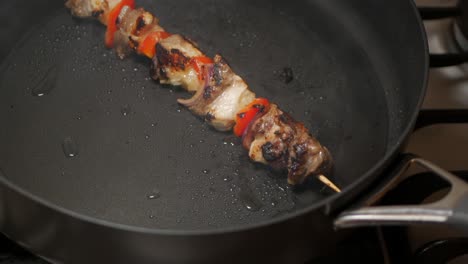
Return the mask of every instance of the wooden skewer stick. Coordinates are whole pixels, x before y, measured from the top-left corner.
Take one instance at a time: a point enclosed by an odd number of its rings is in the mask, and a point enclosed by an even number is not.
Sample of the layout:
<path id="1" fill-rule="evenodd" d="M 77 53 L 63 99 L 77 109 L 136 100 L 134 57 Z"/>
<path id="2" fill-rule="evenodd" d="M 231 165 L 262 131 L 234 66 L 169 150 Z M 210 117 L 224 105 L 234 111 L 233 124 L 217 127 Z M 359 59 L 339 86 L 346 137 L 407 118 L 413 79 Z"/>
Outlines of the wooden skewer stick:
<path id="1" fill-rule="evenodd" d="M 342 192 L 341 191 L 340 188 L 339 188 L 330 180 L 325 176 L 323 175 L 318 175 L 318 179 L 323 183 L 338 193 Z"/>

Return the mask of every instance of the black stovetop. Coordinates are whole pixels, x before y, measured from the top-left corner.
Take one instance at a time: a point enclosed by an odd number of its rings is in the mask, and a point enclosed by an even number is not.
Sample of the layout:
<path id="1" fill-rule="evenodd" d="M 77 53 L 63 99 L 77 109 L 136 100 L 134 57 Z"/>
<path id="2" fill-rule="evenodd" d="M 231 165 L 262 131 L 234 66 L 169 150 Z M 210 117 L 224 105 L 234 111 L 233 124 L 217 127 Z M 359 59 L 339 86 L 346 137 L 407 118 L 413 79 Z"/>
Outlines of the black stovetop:
<path id="1" fill-rule="evenodd" d="M 332 252 L 326 256 L 306 262 L 306 264 L 332 264 L 355 263 L 370 263 L 375 264 L 384 263 L 383 258 L 375 229 L 364 229 L 361 231 L 357 232 L 344 241 Z M 48 264 L 48 263 L 24 249 L 3 235 L 0 234 L 0 264 Z"/>
<path id="2" fill-rule="evenodd" d="M 19 264 L 46 264 L 48 263 L 41 259 L 30 253 L 3 235 L 0 234 L 0 263 Z"/>

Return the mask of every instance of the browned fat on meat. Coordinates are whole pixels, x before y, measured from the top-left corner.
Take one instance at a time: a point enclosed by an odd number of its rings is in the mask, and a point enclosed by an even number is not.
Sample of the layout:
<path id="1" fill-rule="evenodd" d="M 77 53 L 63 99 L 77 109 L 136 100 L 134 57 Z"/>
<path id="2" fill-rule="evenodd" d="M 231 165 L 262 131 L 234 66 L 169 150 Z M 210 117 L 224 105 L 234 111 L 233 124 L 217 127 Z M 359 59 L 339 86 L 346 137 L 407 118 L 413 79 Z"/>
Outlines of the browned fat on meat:
<path id="1" fill-rule="evenodd" d="M 123 59 L 125 57 L 133 50 L 137 49 L 141 41 L 150 33 L 156 31 L 164 31 L 164 29 L 158 25 L 159 20 L 150 13 L 141 8 L 131 10 L 127 7 L 124 7 L 119 15 L 117 21 L 119 28 L 115 34 L 114 44 L 118 56 Z"/>
<path id="2" fill-rule="evenodd" d="M 224 60 L 221 56 L 217 55 L 214 59 L 214 65 L 208 70 L 210 71 L 209 78 L 204 88 L 197 91 L 190 99 L 185 100 L 181 99 L 177 101 L 185 106 L 194 113 L 201 116 L 213 116 L 207 111 L 209 111 L 208 107 L 223 91 L 231 85 L 231 78 L 234 74 L 230 67 Z M 210 117 L 209 120 L 215 117 Z"/>
<path id="3" fill-rule="evenodd" d="M 199 79 L 198 74 L 193 68 L 191 64 L 191 59 L 199 56 L 203 56 L 203 54 L 194 43 L 180 35 L 173 35 L 159 42 L 156 47 L 156 55 L 153 59 L 151 74 L 153 78 L 164 84 L 169 84 L 182 87 L 188 91 L 195 92 L 203 88 L 206 81 Z"/>
<path id="4" fill-rule="evenodd" d="M 65 4 L 65 6 L 71 10 L 72 15 L 79 17 L 85 17 L 98 16 L 108 10 L 108 2 L 104 0 L 68 0 Z"/>
<path id="5" fill-rule="evenodd" d="M 277 105 L 271 104 L 266 113 L 258 117 L 251 123 L 243 137 L 243 146 L 249 150 L 249 157 L 254 161 L 268 165 L 275 169 L 288 171 L 288 183 L 293 185 L 303 183 L 309 176 L 313 175 L 328 174 L 332 166 L 332 159 L 328 150 L 320 144 L 318 140 L 311 135 L 302 123 L 295 121 L 291 116 L 279 109 Z"/>
<path id="6" fill-rule="evenodd" d="M 231 130 L 235 123 L 236 113 L 255 99 L 255 94 L 249 90 L 247 84 L 237 75 L 234 72 L 228 64 L 219 54 L 214 57 L 214 64 L 207 69 L 206 80 L 205 86 L 201 89 L 197 91 L 193 97 L 187 100 L 179 100 L 179 102 L 190 109 L 194 113 L 205 118 L 205 120 L 216 129 L 222 131 L 226 131 Z"/>

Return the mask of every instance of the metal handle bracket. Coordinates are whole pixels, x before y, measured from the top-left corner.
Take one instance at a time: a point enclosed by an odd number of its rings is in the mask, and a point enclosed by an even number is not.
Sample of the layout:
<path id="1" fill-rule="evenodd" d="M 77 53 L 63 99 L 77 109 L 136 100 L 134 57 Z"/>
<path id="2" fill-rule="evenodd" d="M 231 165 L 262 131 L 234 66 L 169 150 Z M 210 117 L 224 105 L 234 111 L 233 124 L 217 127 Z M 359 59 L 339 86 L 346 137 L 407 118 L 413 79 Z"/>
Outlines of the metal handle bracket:
<path id="1" fill-rule="evenodd" d="M 375 197 L 367 204 L 371 206 L 343 212 L 335 221 L 336 228 L 344 228 L 366 226 L 399 225 L 404 225 L 420 223 L 449 223 L 463 226 L 464 227 L 468 226 L 468 184 L 451 173 L 424 159 L 408 154 L 407 158 L 403 160 L 403 165 L 399 167 L 396 177 L 378 193 L 378 197 L 381 197 L 395 186 L 410 166 L 414 165 L 418 165 L 431 171 L 451 184 L 451 188 L 448 194 L 442 199 L 436 202 L 430 204 L 402 206 L 397 205 L 393 206 L 372 206 L 376 201 Z"/>

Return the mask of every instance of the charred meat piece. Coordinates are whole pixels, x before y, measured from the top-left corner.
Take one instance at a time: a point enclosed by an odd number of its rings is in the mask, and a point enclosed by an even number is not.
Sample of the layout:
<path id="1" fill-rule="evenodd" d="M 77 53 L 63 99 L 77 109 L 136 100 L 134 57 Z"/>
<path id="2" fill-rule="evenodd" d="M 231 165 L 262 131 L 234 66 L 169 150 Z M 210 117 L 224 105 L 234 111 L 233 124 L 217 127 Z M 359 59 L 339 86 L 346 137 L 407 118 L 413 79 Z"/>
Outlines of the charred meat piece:
<path id="1" fill-rule="evenodd" d="M 156 47 L 156 55 L 153 59 L 152 73 L 152 77 L 161 83 L 166 84 L 181 86 L 188 91 L 195 92 L 203 88 L 206 82 L 203 78 L 199 79 L 199 74 L 193 65 L 192 58 L 204 56 L 202 52 L 198 49 L 194 43 L 179 35 L 173 35 L 163 40 L 159 41 Z M 210 65 L 205 65 L 203 70 L 202 75 L 206 72 L 204 68 L 208 69 Z"/>
<path id="2" fill-rule="evenodd" d="M 133 50 L 137 50 L 140 43 L 149 33 L 156 31 L 164 31 L 164 29 L 158 25 L 159 21 L 150 13 L 141 8 L 130 10 L 129 6 L 122 7 L 122 9 L 118 17 L 117 22 L 119 28 L 114 36 L 115 38 L 114 43 L 118 56 L 123 59 L 125 57 Z"/>
<path id="3" fill-rule="evenodd" d="M 268 165 L 275 169 L 288 171 L 288 182 L 293 185 L 302 183 L 310 175 L 316 175 L 327 173 L 332 164 L 332 159 L 329 151 L 318 142 L 308 131 L 303 124 L 296 121 L 286 113 L 279 109 L 277 105 L 271 104 L 267 112 L 257 118 L 251 123 L 243 137 L 243 146 L 249 150 L 249 157 L 254 161 Z"/>
<path id="4" fill-rule="evenodd" d="M 179 100 L 179 102 L 190 109 L 194 113 L 200 116 L 206 117 L 205 120 L 218 130 L 223 131 L 231 130 L 235 123 L 236 115 L 239 110 L 243 108 L 255 99 L 255 94 L 249 90 L 247 85 L 239 76 L 234 73 L 229 65 L 220 55 L 215 55 L 214 62 L 207 75 L 207 82 L 204 88 L 199 90 L 193 97 L 187 100 Z"/>

